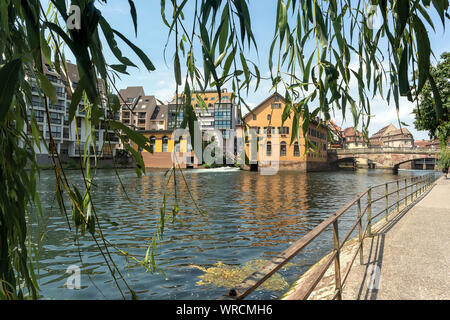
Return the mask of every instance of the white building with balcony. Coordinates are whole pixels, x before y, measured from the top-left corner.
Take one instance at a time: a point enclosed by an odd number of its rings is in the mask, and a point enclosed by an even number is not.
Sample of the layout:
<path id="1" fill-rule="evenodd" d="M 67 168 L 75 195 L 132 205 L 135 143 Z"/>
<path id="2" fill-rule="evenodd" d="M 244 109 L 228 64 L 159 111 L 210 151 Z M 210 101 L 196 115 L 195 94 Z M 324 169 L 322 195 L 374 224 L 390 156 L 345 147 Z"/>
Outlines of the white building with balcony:
<path id="1" fill-rule="evenodd" d="M 67 90 L 68 82 L 70 81 L 74 91 L 79 81 L 77 66 L 69 62 L 66 62 L 69 80 L 65 79 L 57 74 L 49 65 L 44 63 L 44 73 L 56 89 L 58 102 L 52 104 L 49 98 L 46 97 L 49 109 L 49 117 L 47 117 L 43 92 L 40 93 L 35 79 L 31 78 L 28 79 L 32 88 L 32 105 L 28 107 L 27 111 L 29 119 L 33 111 L 37 124 L 37 128 L 41 133 L 45 140 L 47 147 L 50 141 L 50 135 L 49 124 L 56 149 L 60 155 L 62 161 L 80 158 L 80 149 L 83 156 L 86 143 L 90 143 L 90 153 L 92 156 L 95 149 L 97 157 L 108 158 L 112 157 L 119 142 L 119 139 L 112 130 L 106 131 L 105 117 L 114 120 L 119 120 L 119 113 L 111 115 L 104 105 L 98 107 L 104 112 L 104 116 L 100 117 L 100 123 L 94 130 L 93 135 L 95 138 L 95 148 L 90 125 L 86 120 L 86 112 L 83 99 L 77 109 L 75 118 L 71 123 L 69 120 L 69 110 L 71 102 L 71 97 Z M 41 143 L 41 147 L 34 145 L 38 164 L 51 164 L 51 155 L 45 146 Z M 32 135 L 31 127 L 27 127 L 27 134 Z"/>

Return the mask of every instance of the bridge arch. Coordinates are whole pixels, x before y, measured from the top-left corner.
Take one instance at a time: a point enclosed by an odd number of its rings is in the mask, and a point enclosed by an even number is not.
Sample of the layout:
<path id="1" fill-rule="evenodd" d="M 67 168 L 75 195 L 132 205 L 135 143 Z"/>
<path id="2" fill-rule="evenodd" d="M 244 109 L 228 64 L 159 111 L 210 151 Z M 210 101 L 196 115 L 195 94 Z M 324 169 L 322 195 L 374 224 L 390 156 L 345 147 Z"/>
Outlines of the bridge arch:
<path id="1" fill-rule="evenodd" d="M 410 162 L 419 162 L 419 165 L 423 165 L 421 169 L 428 170 L 434 170 L 436 165 L 436 161 L 437 161 L 435 157 L 421 157 L 419 158 L 414 158 L 406 160 L 399 162 L 394 165 L 394 171 L 398 171 L 400 165 Z M 412 168 L 415 169 L 420 169 L 418 168 Z"/>
<path id="2" fill-rule="evenodd" d="M 425 162 L 425 168 L 432 170 L 432 161 L 434 169 L 436 154 L 436 150 L 421 148 L 357 148 L 355 149 L 344 149 L 336 150 L 335 154 L 335 158 L 342 161 L 348 161 L 349 158 L 354 158 L 358 166 L 381 169 L 391 169 L 398 170 L 402 163 L 413 162 L 412 167 L 414 167 L 415 160 L 419 169 L 419 161 L 428 161 L 428 166 Z"/>
<path id="3" fill-rule="evenodd" d="M 354 169 L 356 168 L 357 162 L 356 158 L 349 156 L 351 157 L 340 158 L 330 163 L 330 165 L 336 168 L 339 167 L 350 167 Z"/>

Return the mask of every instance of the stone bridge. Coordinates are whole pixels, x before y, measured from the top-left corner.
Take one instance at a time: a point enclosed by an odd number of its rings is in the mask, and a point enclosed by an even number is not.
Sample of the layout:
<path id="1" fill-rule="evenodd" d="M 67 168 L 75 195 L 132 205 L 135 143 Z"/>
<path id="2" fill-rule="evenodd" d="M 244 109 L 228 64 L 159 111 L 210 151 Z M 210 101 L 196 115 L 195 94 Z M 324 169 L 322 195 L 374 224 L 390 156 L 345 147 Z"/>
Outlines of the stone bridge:
<path id="1" fill-rule="evenodd" d="M 435 169 L 436 154 L 437 150 L 425 148 L 356 148 L 354 149 L 345 149 L 329 150 L 328 155 L 328 161 L 331 166 L 339 166 L 343 164 L 352 165 L 355 167 L 370 168 L 377 168 L 398 170 L 399 168 L 410 169 Z"/>

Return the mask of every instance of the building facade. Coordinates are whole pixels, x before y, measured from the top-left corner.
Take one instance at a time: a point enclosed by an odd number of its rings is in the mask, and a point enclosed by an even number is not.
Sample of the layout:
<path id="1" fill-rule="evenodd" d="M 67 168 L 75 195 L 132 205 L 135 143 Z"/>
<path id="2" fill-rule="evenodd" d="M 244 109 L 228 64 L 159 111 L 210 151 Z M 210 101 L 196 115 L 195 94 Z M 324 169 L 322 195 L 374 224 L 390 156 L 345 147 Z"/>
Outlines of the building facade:
<path id="1" fill-rule="evenodd" d="M 66 66 L 68 74 L 68 79 L 57 74 L 51 66 L 44 62 L 43 65 L 44 74 L 56 89 L 57 95 L 57 102 L 52 103 L 49 98 L 45 98 L 43 93 L 38 88 L 35 78 L 27 77 L 32 89 L 32 103 L 26 111 L 30 120 L 32 112 L 37 123 L 37 128 L 42 134 L 48 146 L 50 139 L 50 133 L 49 126 L 50 124 L 51 134 L 54 140 L 56 149 L 63 161 L 80 157 L 80 150 L 83 155 L 87 143 L 92 155 L 94 150 L 99 158 L 108 158 L 112 157 L 119 142 L 119 138 L 115 135 L 113 131 L 106 130 L 105 118 L 119 120 L 119 113 L 111 114 L 104 104 L 98 107 L 104 113 L 100 118 L 100 124 L 94 128 L 93 135 L 90 125 L 86 120 L 86 101 L 81 101 L 77 108 L 74 121 L 70 121 L 69 116 L 69 110 L 71 102 L 71 97 L 68 89 L 69 83 L 75 91 L 79 80 L 79 76 L 77 66 L 67 61 Z M 42 147 L 39 149 L 36 144 L 34 147 L 38 164 L 51 164 L 51 157 L 46 148 Z M 45 106 L 46 101 L 43 99 L 47 99 L 50 118 L 47 117 Z M 31 127 L 27 127 L 27 134 L 32 135 Z M 101 84 L 99 81 L 99 88 L 101 91 Z"/>
<path id="2" fill-rule="evenodd" d="M 363 148 L 367 148 L 368 147 L 368 143 L 363 134 L 359 131 L 353 127 L 350 127 L 343 130 L 343 145 L 345 149 Z"/>
<path id="3" fill-rule="evenodd" d="M 219 130 L 224 138 L 228 138 L 228 130 L 234 130 L 239 121 L 238 120 L 237 107 L 234 101 L 233 93 L 228 92 L 224 89 L 220 94 L 220 101 L 219 98 L 219 93 L 216 91 L 194 92 L 192 94 L 191 103 L 195 111 L 201 131 L 215 130 Z M 182 95 L 177 95 L 168 105 L 168 129 L 180 128 L 183 120 L 183 113 L 184 99 Z M 197 96 L 202 99 L 207 108 L 202 108 L 202 104 L 198 102 Z"/>
<path id="4" fill-rule="evenodd" d="M 146 96 L 143 87 L 129 87 L 119 91 L 119 97 L 121 104 L 120 118 L 121 122 L 134 129 L 137 131 L 160 130 L 167 130 L 168 106 L 154 96 Z"/>
<path id="5" fill-rule="evenodd" d="M 280 94 L 275 93 L 262 102 L 243 118 L 243 124 L 237 134 L 238 139 L 245 139 L 245 128 L 247 128 L 247 132 L 254 131 L 258 138 L 258 144 L 256 152 L 248 140 L 245 144 L 245 152 L 250 162 L 250 169 L 255 170 L 259 168 L 271 166 L 275 163 L 280 169 L 298 169 L 306 171 L 322 170 L 327 169 L 327 144 L 328 130 L 326 125 L 320 119 L 316 118 L 311 121 L 307 134 L 304 137 L 300 128 L 299 137 L 291 144 L 293 117 L 288 117 L 283 123 L 282 119 L 285 102 L 284 98 Z M 307 143 L 309 145 L 308 152 L 306 152 Z M 302 118 L 298 122 L 302 124 Z"/>
<path id="6" fill-rule="evenodd" d="M 381 129 L 370 138 L 370 147 L 379 147 L 381 148 L 386 147 L 391 147 L 414 148 L 414 139 L 412 134 L 406 128 L 398 129 L 393 125 L 389 123 L 389 125 Z"/>
<path id="7" fill-rule="evenodd" d="M 190 141 L 182 137 L 176 141 L 172 138 L 173 130 L 150 130 L 141 132 L 147 139 L 151 152 L 134 146 L 141 154 L 146 168 L 162 168 L 166 169 L 174 166 L 184 168 L 196 168 L 198 164 L 190 146 Z"/>

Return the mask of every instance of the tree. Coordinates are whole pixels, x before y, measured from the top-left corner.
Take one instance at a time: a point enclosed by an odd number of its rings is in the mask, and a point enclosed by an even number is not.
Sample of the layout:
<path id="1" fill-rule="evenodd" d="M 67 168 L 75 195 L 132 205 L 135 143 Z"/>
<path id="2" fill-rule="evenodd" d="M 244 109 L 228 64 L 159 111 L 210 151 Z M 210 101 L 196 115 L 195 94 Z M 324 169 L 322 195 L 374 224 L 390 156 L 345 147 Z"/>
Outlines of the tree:
<path id="1" fill-rule="evenodd" d="M 87 233 L 96 243 L 120 292 L 125 296 L 118 282 L 123 281 L 134 299 L 134 293 L 122 276 L 110 253 L 111 248 L 128 257 L 126 252 L 114 247 L 104 238 L 91 196 L 91 186 L 96 173 L 89 166 L 89 145 L 86 144 L 87 156 L 80 159 L 80 173 L 85 181 L 83 190 L 78 190 L 67 178 L 49 126 L 50 138 L 48 145 L 41 137 L 33 115 L 27 116 L 32 94 L 28 78 L 33 77 L 46 97 L 55 99 L 56 90 L 43 73 L 43 60 L 60 74 L 67 75 L 65 50 L 69 50 L 75 57 L 80 79 L 76 89 L 68 87 L 72 100 L 68 115 L 72 122 L 79 102 L 83 99 L 87 101 L 87 118 L 93 129 L 99 120 L 99 106 L 104 105 L 112 111 L 119 109 L 119 100 L 114 95 L 116 78 L 137 65 L 122 54 L 117 39 L 131 48 L 148 71 L 156 69 L 146 54 L 106 21 L 94 0 L 71 0 L 69 9 L 65 0 L 50 0 L 50 8 L 44 8 L 39 0 L 1 0 L 0 5 L 0 154 L 0 184 L 4 189 L 0 196 L 0 298 L 38 298 L 38 288 L 34 273 L 37 251 L 29 230 L 33 204 L 39 202 L 36 190 L 37 166 L 34 150 L 35 144 L 49 149 L 57 184 L 55 195 L 61 212 L 67 219 L 69 232 L 73 232 L 77 240 Z M 286 103 L 284 118 L 294 117 L 292 132 L 294 136 L 307 131 L 310 119 L 320 114 L 328 121 L 333 111 L 341 111 L 343 116 L 350 107 L 356 126 L 360 121 L 366 134 L 370 119 L 369 94 L 383 96 L 389 102 L 392 96 L 397 109 L 400 94 L 414 101 L 428 82 L 435 93 L 436 83 L 430 73 L 430 57 L 432 53 L 426 25 L 435 29 L 429 13 L 435 9 L 444 27 L 449 5 L 448 0 L 380 1 L 322 0 L 277 0 L 276 20 L 269 62 L 273 90 L 285 93 Z M 192 103 L 192 91 L 214 87 L 220 92 L 223 86 L 231 85 L 239 103 L 248 108 L 243 97 L 253 84 L 258 88 L 261 77 L 257 64 L 245 57 L 250 48 L 258 49 L 253 32 L 247 0 L 162 0 L 160 10 L 163 22 L 168 28 L 168 40 L 173 42 L 173 71 L 177 94 L 182 92 L 183 100 L 176 109 L 183 111 L 182 127 L 188 127 L 194 140 L 194 125 L 196 117 Z M 145 173 L 141 156 L 130 145 L 131 141 L 143 149 L 151 150 L 145 137 L 113 119 L 107 119 L 107 128 L 113 129 L 136 160 L 138 175 Z M 164 197 L 160 221 L 144 260 L 136 260 L 150 270 L 155 270 L 156 243 L 164 231 L 164 222 L 173 217 L 174 221 L 179 210 L 177 203 L 167 214 Z M 133 0 L 129 0 L 131 20 L 137 35 L 137 11 Z M 106 61 L 101 49 L 107 44 L 117 61 Z M 381 12 L 381 28 L 373 29 L 374 8 Z M 439 95 L 434 93 L 433 98 L 438 116 L 443 108 Z M 350 90 L 350 79 L 355 79 L 358 84 L 356 95 Z M 32 127 L 32 137 L 23 133 L 25 127 Z M 70 198 L 71 208 L 66 208 L 63 199 Z M 182 65 L 187 67 L 182 88 Z M 175 178 L 175 164 L 167 178 Z M 46 101 L 45 110 L 49 119 L 49 107 Z M 389 88 L 386 94 L 383 90 L 386 82 Z M 78 139 L 79 154 L 83 153 Z M 410 68 L 414 77 L 408 78 Z M 386 70 L 382 62 L 389 63 Z M 100 0 L 105 6 L 108 0 Z M 101 90 L 97 78 L 101 78 Z"/>
<path id="2" fill-rule="evenodd" d="M 450 166 L 450 149 L 446 144 L 441 150 L 439 153 L 439 160 L 438 164 L 439 168 L 443 170 L 444 173 L 448 173 Z"/>
<path id="3" fill-rule="evenodd" d="M 447 144 L 450 137 L 450 52 L 446 52 L 441 55 L 441 60 L 435 67 L 431 67 L 430 73 L 434 79 L 435 83 L 434 85 L 428 84 L 425 85 L 420 95 L 418 107 L 414 110 L 416 118 L 414 125 L 419 130 L 425 130 L 429 132 L 430 138 L 439 139 L 442 147 Z M 442 105 L 440 106 L 434 102 L 433 97 L 435 95 L 439 95 L 442 101 Z"/>

